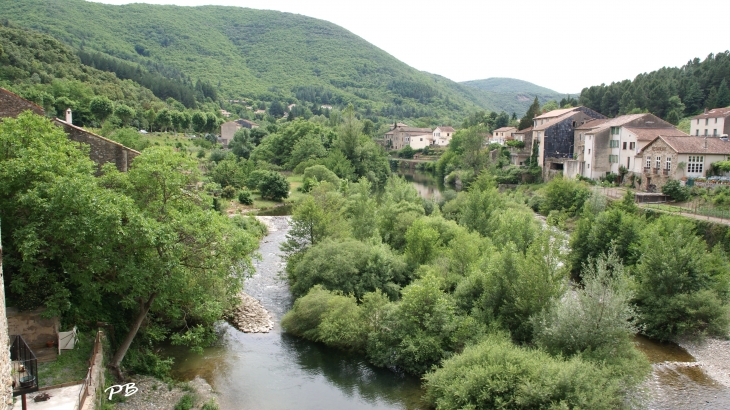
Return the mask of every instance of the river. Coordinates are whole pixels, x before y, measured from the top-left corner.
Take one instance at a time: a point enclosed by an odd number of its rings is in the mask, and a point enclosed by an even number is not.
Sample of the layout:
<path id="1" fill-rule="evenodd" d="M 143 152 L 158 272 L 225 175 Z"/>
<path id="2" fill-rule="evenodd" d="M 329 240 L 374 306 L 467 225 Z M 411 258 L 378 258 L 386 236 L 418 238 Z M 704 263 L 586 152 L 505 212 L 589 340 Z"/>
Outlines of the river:
<path id="1" fill-rule="evenodd" d="M 224 323 L 220 324 L 221 340 L 218 346 L 205 349 L 202 355 L 180 348 L 167 348 L 166 353 L 176 358 L 172 376 L 179 380 L 190 380 L 198 375 L 206 379 L 219 394 L 219 401 L 223 410 L 354 409 L 423 409 L 428 407 L 421 399 L 423 392 L 417 378 L 370 366 L 362 356 L 349 354 L 288 335 L 280 330 L 279 321 L 293 303 L 288 288 L 280 276 L 284 266 L 280 257 L 279 244 L 284 241 L 288 228 L 287 217 L 269 215 L 270 232 L 262 241 L 259 251 L 263 258 L 255 262 L 256 274 L 245 282 L 245 291 L 259 300 L 273 314 L 275 326 L 269 334 L 245 334 Z M 662 344 L 638 335 L 635 340 L 639 349 L 644 352 L 653 364 L 653 372 L 643 387 L 646 398 L 638 400 L 643 406 L 653 409 L 686 409 L 695 408 L 730 409 L 730 390 L 711 379 L 698 367 L 692 365 L 694 358 L 676 344 Z M 438 199 L 444 188 L 432 176 L 417 172 L 398 172 L 412 183 L 423 197 Z"/>

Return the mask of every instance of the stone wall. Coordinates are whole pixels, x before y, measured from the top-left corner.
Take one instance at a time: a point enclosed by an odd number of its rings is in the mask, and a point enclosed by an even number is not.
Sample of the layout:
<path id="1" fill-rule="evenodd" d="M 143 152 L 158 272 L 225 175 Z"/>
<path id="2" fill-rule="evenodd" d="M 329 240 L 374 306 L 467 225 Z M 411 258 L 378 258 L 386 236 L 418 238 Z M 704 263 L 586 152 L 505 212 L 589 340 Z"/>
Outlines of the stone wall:
<path id="1" fill-rule="evenodd" d="M 31 349 L 45 348 L 47 341 L 57 341 L 59 326 L 58 318 L 45 319 L 40 316 L 46 310 L 42 308 L 31 311 L 19 311 L 15 308 L 9 306 L 6 311 L 8 324 L 9 334 L 14 335 L 21 335 Z"/>
<path id="2" fill-rule="evenodd" d="M 6 89 L 0 88 L 0 118 L 10 117 L 15 118 L 21 113 L 27 110 L 31 110 L 36 114 L 43 116 L 45 111 L 39 106 L 29 101 L 22 98 Z"/>
<path id="3" fill-rule="evenodd" d="M 90 132 L 82 128 L 67 123 L 59 119 L 54 119 L 54 123 L 59 126 L 63 127 L 69 138 L 74 141 L 83 143 L 90 146 L 90 150 L 89 154 L 90 158 L 100 166 L 108 162 L 114 163 L 119 171 L 124 172 L 128 170 L 133 159 L 141 153 L 109 139 L 108 139 Z"/>
<path id="4" fill-rule="evenodd" d="M 9 347 L 5 347 L 0 350 L 0 408 L 6 408 L 6 406 L 12 404 L 12 380 Z M 5 340 L 8 345 L 9 343 L 8 321 L 6 320 L 4 289 L 4 279 L 2 269 L 2 246 L 0 242 L 0 340 Z"/>

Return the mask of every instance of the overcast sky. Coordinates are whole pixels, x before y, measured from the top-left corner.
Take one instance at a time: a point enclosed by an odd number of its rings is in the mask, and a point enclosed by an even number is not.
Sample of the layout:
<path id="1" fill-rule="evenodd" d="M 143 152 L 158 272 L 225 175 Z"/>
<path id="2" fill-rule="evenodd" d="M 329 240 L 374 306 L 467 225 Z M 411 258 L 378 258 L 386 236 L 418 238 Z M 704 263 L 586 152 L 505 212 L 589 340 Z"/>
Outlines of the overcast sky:
<path id="1" fill-rule="evenodd" d="M 564 93 L 578 93 L 583 87 L 634 78 L 637 74 L 665 67 L 681 66 L 694 57 L 704 58 L 710 53 L 717 53 L 730 49 L 730 0 L 613 0 L 609 1 L 573 0 L 504 0 L 500 1 L 476 0 L 371 0 L 359 1 L 303 0 L 151 0 L 145 1 L 93 0 L 109 4 L 146 3 L 192 6 L 213 4 L 275 10 L 299 14 L 329 21 L 343 27 L 416 69 L 441 75 L 458 82 L 493 77 L 509 77 L 524 80 Z"/>

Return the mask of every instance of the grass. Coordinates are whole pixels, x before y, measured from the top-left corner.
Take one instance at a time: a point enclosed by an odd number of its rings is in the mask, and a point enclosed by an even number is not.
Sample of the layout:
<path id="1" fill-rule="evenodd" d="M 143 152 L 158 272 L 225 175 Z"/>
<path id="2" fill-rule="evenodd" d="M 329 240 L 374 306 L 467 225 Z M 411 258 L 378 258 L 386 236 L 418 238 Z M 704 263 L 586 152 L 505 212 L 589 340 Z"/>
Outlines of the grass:
<path id="1" fill-rule="evenodd" d="M 670 213 L 686 213 L 701 216 L 705 216 L 724 219 L 730 218 L 730 210 L 705 206 L 691 207 L 685 207 L 677 205 L 657 204 L 648 204 L 642 206 L 644 207 Z"/>
<path id="2" fill-rule="evenodd" d="M 38 371 L 39 387 L 51 386 L 71 382 L 76 382 L 84 379 L 86 375 L 89 365 L 89 361 L 93 348 L 94 338 L 92 334 L 78 332 L 78 342 L 73 350 L 65 350 L 59 355 L 56 361 L 40 363 L 38 365 Z"/>

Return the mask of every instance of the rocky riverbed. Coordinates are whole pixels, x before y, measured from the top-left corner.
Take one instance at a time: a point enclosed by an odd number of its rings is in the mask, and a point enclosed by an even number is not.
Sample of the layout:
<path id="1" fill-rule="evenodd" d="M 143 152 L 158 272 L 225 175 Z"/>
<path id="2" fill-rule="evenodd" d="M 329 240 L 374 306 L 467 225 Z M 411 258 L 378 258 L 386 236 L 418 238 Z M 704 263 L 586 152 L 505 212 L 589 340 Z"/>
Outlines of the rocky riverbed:
<path id="1" fill-rule="evenodd" d="M 192 394 L 194 398 L 193 410 L 201 409 L 205 404 L 210 403 L 218 406 L 217 396 L 210 385 L 205 380 L 200 377 L 195 378 L 189 382 L 178 384 L 169 384 L 149 376 L 138 376 L 131 379 L 138 391 L 134 394 L 124 398 L 124 402 L 118 402 L 114 404 L 114 409 L 145 410 L 173 410 L 182 397 L 187 394 Z"/>
<path id="2" fill-rule="evenodd" d="M 273 328 L 274 323 L 270 314 L 257 299 L 243 292 L 240 295 L 241 303 L 235 308 L 226 314 L 226 320 L 237 329 L 246 333 L 267 333 Z"/>
<path id="3" fill-rule="evenodd" d="M 719 383 L 730 388 L 730 340 L 722 340 L 710 338 L 700 342 L 683 341 L 679 343 L 685 350 L 695 358 L 706 374 Z"/>

